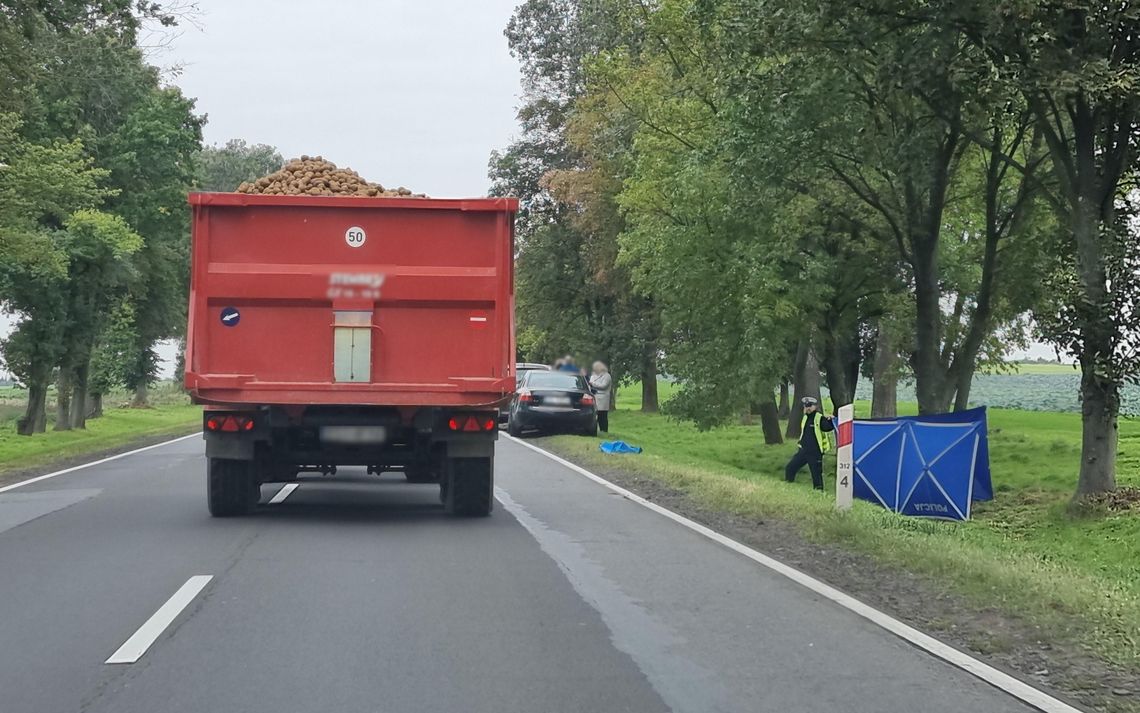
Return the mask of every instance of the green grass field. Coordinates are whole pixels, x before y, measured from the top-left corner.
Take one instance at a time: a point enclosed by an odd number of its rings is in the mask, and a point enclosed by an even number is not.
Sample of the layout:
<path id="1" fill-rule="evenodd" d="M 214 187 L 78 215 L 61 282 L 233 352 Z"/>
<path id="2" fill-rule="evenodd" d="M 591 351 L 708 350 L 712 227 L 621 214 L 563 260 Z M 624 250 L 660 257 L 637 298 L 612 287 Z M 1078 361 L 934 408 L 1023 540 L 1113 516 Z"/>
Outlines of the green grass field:
<path id="1" fill-rule="evenodd" d="M 50 418 L 47 433 L 30 436 L 16 435 L 15 421 L 23 412 L 24 392 L 13 388 L 0 388 L 0 473 L 47 464 L 62 459 L 114 448 L 145 438 L 188 433 L 201 422 L 201 408 L 190 404 L 188 398 L 172 385 L 164 384 L 153 389 L 151 397 L 153 408 L 137 409 L 123 406 L 130 400 L 126 394 L 110 394 L 105 399 L 104 416 L 87 422 L 87 429 L 57 432 L 51 430 L 54 420 Z"/>
<path id="2" fill-rule="evenodd" d="M 833 511 L 833 481 L 826 496 L 812 492 L 806 468 L 796 485 L 784 484 L 781 470 L 796 445 L 764 446 L 758 426 L 730 426 L 702 432 L 688 424 L 637 411 L 639 391 L 626 389 L 619 393 L 619 410 L 611 415 L 611 437 L 646 448 L 640 456 L 604 456 L 597 451 L 597 440 L 565 436 L 552 439 L 556 449 L 588 465 L 617 465 L 684 490 L 708 507 L 759 517 L 777 517 L 798 524 L 805 536 L 821 542 L 837 542 L 858 551 L 933 576 L 981 604 L 1019 613 L 1046 627 L 1067 632 L 1115 663 L 1140 668 L 1140 512 L 1070 514 L 1068 507 L 1079 463 L 1080 422 L 1077 414 L 990 409 L 989 415 L 991 467 L 996 499 L 976 505 L 970 522 L 954 523 L 899 517 L 862 501 L 846 516 Z M 1140 486 L 1140 422 L 1122 420 L 1117 477 L 1121 485 Z M 869 405 L 856 403 L 857 413 L 868 413 Z M 661 397 L 666 399 L 672 387 L 663 383 Z M 834 475 L 833 457 L 824 466 Z"/>

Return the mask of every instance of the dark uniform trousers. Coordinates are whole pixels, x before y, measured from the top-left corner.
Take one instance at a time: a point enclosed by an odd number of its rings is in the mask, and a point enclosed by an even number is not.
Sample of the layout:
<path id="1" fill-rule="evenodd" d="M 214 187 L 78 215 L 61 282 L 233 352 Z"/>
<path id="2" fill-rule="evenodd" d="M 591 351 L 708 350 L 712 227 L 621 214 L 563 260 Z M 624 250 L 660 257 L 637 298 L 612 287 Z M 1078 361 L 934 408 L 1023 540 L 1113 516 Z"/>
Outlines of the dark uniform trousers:
<path id="1" fill-rule="evenodd" d="M 785 469 L 785 478 L 787 482 L 794 482 L 797 474 L 807 464 L 812 478 L 813 487 L 818 490 L 823 490 L 824 486 L 822 466 L 822 454 L 818 451 L 813 452 L 801 446 L 788 462 Z"/>

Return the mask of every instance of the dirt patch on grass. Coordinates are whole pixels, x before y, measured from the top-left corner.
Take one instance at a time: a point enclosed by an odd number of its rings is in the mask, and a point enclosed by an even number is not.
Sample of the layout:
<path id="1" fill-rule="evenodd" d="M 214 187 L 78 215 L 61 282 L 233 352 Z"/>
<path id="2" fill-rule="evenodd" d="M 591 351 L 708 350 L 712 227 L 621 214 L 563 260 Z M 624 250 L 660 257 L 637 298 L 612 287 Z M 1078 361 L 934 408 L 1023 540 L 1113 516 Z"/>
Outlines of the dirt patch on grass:
<path id="1" fill-rule="evenodd" d="M 1122 487 L 1113 492 L 1094 495 L 1085 499 L 1082 504 L 1090 508 L 1103 510 L 1109 512 L 1140 511 L 1140 488 L 1132 487 Z"/>
<path id="2" fill-rule="evenodd" d="M 0 487 L 42 475 L 77 466 L 151 445 L 162 443 L 201 430 L 198 426 L 163 434 L 141 437 L 114 447 L 96 450 L 82 454 L 57 459 L 31 467 L 0 470 Z"/>
<path id="3" fill-rule="evenodd" d="M 1073 704 L 1108 713 L 1140 713 L 1140 671 L 1122 669 L 1099 658 L 1076 643 L 1073 627 L 1079 625 L 1059 615 L 1055 621 L 1032 622 L 995 607 L 979 608 L 961 596 L 944 590 L 936 580 L 889 565 L 836 544 L 822 544 L 809 540 L 793 521 L 770 518 L 761 520 L 707 508 L 688 495 L 651 478 L 615 467 L 599 468 L 589 464 L 593 472 L 656 503 L 748 545 L 833 586 L 1004 671 Z M 536 443 L 572 461 L 574 457 L 543 438 Z"/>

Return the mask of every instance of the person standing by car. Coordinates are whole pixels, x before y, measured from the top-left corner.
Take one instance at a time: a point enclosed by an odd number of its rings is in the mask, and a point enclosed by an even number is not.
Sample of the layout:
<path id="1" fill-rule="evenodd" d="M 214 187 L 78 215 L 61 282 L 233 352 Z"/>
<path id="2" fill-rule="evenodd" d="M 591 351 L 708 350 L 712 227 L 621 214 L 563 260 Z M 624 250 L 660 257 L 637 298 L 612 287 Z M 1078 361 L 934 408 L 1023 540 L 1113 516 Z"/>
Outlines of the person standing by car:
<path id="1" fill-rule="evenodd" d="M 560 361 L 561 363 L 555 368 L 559 371 L 576 374 L 580 373 L 578 368 L 572 356 L 567 355 Z"/>
<path id="2" fill-rule="evenodd" d="M 803 407 L 803 414 L 801 422 L 801 433 L 797 450 L 787 464 L 785 470 L 785 478 L 788 483 L 794 482 L 799 471 L 807 464 L 811 474 L 813 486 L 816 490 L 824 490 L 822 466 L 823 455 L 830 449 L 830 439 L 825 433 L 834 430 L 834 422 L 819 411 L 819 401 L 813 397 L 804 397 L 802 401 Z"/>
<path id="3" fill-rule="evenodd" d="M 608 413 L 612 407 L 612 378 L 606 365 L 600 361 L 595 361 L 592 366 L 592 374 L 589 381 L 591 387 L 594 392 L 599 430 L 608 434 Z"/>

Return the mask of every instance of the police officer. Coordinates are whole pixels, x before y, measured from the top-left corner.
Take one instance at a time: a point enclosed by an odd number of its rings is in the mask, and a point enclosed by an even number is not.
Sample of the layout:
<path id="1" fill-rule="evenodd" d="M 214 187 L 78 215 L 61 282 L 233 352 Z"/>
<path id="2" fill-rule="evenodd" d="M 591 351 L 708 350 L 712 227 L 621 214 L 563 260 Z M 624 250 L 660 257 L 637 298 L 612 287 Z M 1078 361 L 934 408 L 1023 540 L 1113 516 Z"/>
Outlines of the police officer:
<path id="1" fill-rule="evenodd" d="M 813 487 L 817 490 L 823 490 L 822 456 L 830 449 L 830 439 L 824 433 L 834 431 L 833 420 L 820 413 L 818 400 L 812 397 L 802 398 L 803 412 L 801 423 L 801 434 L 797 450 L 787 464 L 785 470 L 785 478 L 787 482 L 794 482 L 797 475 L 804 465 L 808 466 L 811 473 Z"/>

